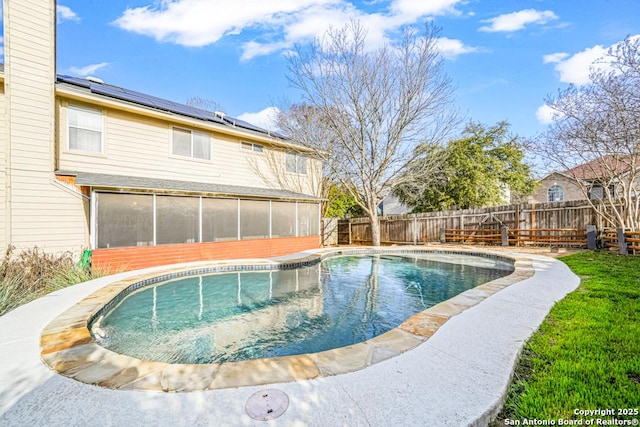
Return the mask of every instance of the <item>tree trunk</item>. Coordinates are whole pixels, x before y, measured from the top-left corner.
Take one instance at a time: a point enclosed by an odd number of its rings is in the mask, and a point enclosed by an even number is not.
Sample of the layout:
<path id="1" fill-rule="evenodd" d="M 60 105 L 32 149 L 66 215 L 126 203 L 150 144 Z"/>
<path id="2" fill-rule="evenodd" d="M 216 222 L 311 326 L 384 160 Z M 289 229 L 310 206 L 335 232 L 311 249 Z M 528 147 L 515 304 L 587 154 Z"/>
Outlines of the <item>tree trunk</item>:
<path id="1" fill-rule="evenodd" d="M 372 246 L 380 246 L 381 242 L 380 229 L 380 224 L 378 214 L 375 208 L 370 215 L 370 219 L 371 223 L 370 224 L 372 240 Z"/>

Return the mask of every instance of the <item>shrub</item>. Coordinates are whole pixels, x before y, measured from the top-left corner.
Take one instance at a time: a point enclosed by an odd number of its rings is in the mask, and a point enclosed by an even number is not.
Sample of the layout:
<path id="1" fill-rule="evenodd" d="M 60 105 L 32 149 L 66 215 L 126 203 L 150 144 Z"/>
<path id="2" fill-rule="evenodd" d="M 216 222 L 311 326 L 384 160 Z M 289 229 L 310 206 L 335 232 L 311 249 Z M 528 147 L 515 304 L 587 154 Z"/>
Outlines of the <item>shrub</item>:
<path id="1" fill-rule="evenodd" d="M 72 253 L 68 252 L 57 255 L 47 253 L 36 247 L 23 251 L 15 255 L 15 246 L 9 245 L 0 266 L 0 316 L 17 307 L 53 291 L 109 274 L 107 271 L 85 270 L 76 265 Z"/>

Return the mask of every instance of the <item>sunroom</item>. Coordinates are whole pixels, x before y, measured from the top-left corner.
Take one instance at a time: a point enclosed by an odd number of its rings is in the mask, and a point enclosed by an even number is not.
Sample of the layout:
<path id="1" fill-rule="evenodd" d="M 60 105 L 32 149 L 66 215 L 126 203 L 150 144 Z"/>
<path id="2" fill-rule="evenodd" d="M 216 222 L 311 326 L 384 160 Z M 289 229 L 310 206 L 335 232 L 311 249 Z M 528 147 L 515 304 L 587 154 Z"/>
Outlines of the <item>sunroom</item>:
<path id="1" fill-rule="evenodd" d="M 310 238 L 318 241 L 313 246 L 319 246 L 320 222 L 320 198 L 284 190 L 158 179 L 80 172 L 58 172 L 58 175 L 74 176 L 76 185 L 90 195 L 89 221 L 90 227 L 90 243 L 96 262 L 125 269 L 139 268 L 171 262 L 196 261 L 212 256 L 219 260 L 233 256 L 253 257 L 275 256 L 285 254 L 302 239 L 308 244 Z M 255 246 L 256 240 L 271 240 L 266 251 L 264 245 Z M 167 259 L 167 249 L 172 250 L 174 259 Z M 259 246 L 263 249 L 258 252 L 253 251 Z"/>

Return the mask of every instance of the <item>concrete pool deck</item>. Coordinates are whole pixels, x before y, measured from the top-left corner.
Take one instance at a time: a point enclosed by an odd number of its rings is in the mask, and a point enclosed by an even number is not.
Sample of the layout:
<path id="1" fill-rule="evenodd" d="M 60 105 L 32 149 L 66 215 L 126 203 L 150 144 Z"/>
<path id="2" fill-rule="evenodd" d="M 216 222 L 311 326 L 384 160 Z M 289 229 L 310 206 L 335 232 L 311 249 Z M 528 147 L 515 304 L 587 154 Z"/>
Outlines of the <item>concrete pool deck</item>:
<path id="1" fill-rule="evenodd" d="M 0 425 L 201 425 L 390 425 L 485 425 L 501 403 L 518 354 L 524 342 L 539 325 L 555 302 L 577 287 L 579 280 L 564 264 L 549 257 L 499 250 L 498 254 L 530 259 L 536 272 L 533 276 L 503 289 L 450 319 L 430 338 L 412 350 L 355 372 L 295 382 L 181 393 L 111 390 L 83 383 L 57 374 L 44 365 L 40 357 L 40 336 L 43 329 L 62 312 L 105 285 L 107 279 L 99 279 L 56 292 L 17 309 L 0 318 Z M 269 422 L 255 421 L 245 413 L 245 403 L 255 392 L 268 389 L 279 389 L 289 397 L 289 408 L 281 417 Z M 141 272 L 119 274 L 117 279 L 125 279 Z"/>

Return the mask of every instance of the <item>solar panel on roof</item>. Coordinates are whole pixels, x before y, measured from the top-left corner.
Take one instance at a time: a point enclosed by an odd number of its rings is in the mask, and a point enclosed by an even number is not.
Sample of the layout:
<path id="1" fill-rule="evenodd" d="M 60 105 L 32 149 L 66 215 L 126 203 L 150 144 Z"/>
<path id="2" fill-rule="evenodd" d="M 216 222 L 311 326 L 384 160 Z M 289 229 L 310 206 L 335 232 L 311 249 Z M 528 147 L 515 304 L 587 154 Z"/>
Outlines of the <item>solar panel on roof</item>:
<path id="1" fill-rule="evenodd" d="M 269 131 L 254 125 L 242 120 L 227 116 L 225 116 L 224 121 L 235 126 L 250 130 L 251 130 L 263 133 L 269 133 Z"/>
<path id="2" fill-rule="evenodd" d="M 62 75 L 58 75 L 58 80 L 62 82 L 71 84 L 90 89 L 92 93 L 111 97 L 145 106 L 170 112 L 177 114 L 222 124 L 228 124 L 245 129 L 286 139 L 287 138 L 275 132 L 271 132 L 242 120 L 226 116 L 222 118 L 213 113 L 194 107 L 149 95 L 111 85 L 92 82 L 84 79 Z"/>
<path id="3" fill-rule="evenodd" d="M 129 101 L 143 104 L 148 105 L 148 100 L 145 98 L 132 95 L 125 92 L 121 89 L 111 86 L 102 85 L 98 84 L 91 84 L 91 92 L 95 93 Z"/>
<path id="4" fill-rule="evenodd" d="M 73 77 L 64 75 L 58 75 L 57 77 L 59 81 L 66 83 L 70 83 L 79 86 L 86 88 L 90 88 L 91 82 L 87 81 L 88 80 Z"/>

